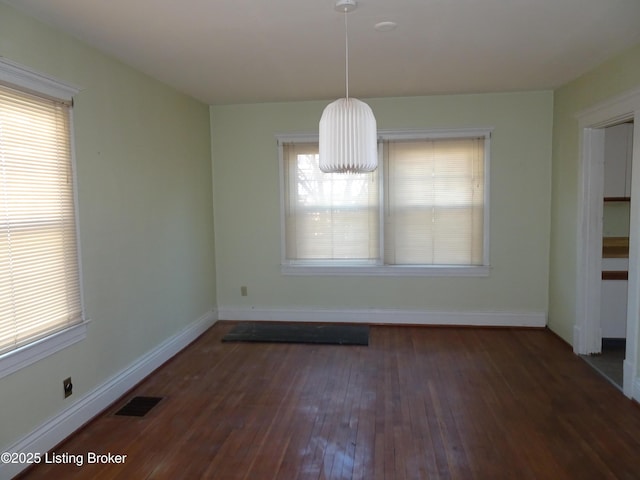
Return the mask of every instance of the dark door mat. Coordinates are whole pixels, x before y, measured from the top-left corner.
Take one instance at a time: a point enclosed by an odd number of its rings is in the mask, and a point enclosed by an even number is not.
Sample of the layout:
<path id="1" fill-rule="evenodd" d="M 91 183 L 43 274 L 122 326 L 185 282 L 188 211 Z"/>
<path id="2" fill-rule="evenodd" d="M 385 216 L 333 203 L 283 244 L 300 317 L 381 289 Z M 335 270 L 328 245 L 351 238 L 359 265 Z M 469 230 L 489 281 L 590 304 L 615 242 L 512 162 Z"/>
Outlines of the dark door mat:
<path id="1" fill-rule="evenodd" d="M 368 345 L 369 337 L 369 325 L 317 324 L 279 323 L 244 322 L 237 325 L 223 337 L 222 342 L 261 342 L 284 343 L 329 344 L 340 345 Z"/>

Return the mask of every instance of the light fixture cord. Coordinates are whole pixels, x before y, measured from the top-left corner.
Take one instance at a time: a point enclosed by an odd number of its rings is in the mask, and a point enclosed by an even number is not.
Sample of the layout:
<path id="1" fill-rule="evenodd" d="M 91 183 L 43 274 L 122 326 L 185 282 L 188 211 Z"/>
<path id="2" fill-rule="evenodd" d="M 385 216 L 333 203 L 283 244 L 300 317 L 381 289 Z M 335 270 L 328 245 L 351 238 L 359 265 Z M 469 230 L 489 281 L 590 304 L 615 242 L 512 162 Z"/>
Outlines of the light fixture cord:
<path id="1" fill-rule="evenodd" d="M 348 10 L 345 6 L 344 12 L 345 32 L 345 72 L 346 94 L 346 99 L 350 98 L 349 97 L 349 59 L 348 36 L 348 19 L 347 21 L 348 14 Z"/>

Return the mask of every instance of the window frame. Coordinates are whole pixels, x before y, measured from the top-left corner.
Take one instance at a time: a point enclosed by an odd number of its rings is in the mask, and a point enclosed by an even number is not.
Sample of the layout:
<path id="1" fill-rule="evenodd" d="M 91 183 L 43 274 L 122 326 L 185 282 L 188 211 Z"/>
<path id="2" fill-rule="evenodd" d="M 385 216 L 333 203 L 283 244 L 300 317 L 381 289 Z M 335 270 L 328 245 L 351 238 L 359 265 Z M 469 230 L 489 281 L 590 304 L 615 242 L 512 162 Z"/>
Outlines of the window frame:
<path id="1" fill-rule="evenodd" d="M 73 108 L 70 108 L 70 157 L 72 176 L 74 211 L 76 228 L 76 239 L 79 274 L 78 278 L 79 284 L 81 315 L 81 321 L 64 329 L 57 331 L 14 349 L 0 355 L 0 379 L 53 354 L 86 338 L 88 321 L 85 317 L 79 226 L 77 176 L 76 172 L 74 127 Z M 4 85 L 42 97 L 73 104 L 73 97 L 81 90 L 77 87 L 37 72 L 0 56 L 0 82 Z"/>
<path id="2" fill-rule="evenodd" d="M 367 262 L 343 260 L 292 260 L 286 258 L 286 224 L 285 205 L 286 199 L 284 171 L 284 159 L 283 143 L 307 143 L 318 142 L 318 134 L 276 134 L 279 162 L 280 186 L 281 274 L 286 275 L 315 276 L 385 276 L 398 277 L 405 276 L 428 277 L 488 277 L 491 268 L 489 255 L 490 247 L 490 163 L 492 127 L 478 128 L 399 130 L 378 130 L 378 149 L 379 189 L 380 207 L 379 240 L 380 250 L 378 262 Z M 411 265 L 384 264 L 384 190 L 387 179 L 384 171 L 383 150 L 381 146 L 384 141 L 405 140 L 423 140 L 468 138 L 470 137 L 484 137 L 484 168 L 483 243 L 483 261 L 481 265 L 433 265 L 427 264 Z"/>

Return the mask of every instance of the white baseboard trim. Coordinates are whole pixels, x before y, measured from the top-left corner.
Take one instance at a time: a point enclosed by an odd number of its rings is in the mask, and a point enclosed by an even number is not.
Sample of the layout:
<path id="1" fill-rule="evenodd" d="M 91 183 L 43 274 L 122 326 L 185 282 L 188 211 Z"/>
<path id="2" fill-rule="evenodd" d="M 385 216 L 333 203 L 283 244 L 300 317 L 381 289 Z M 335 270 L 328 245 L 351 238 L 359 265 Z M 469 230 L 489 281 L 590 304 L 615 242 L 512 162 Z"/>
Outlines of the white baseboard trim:
<path id="1" fill-rule="evenodd" d="M 581 338 L 581 326 L 578 325 L 574 325 L 573 332 L 573 350 L 575 354 L 582 354 L 582 350 L 584 350 L 582 345 Z"/>
<path id="2" fill-rule="evenodd" d="M 546 313 L 540 312 L 462 312 L 386 309 L 330 309 L 308 308 L 269 308 L 247 307 L 218 307 L 218 316 L 220 320 L 282 321 L 354 323 L 383 324 L 400 324 L 466 326 L 534 327 L 545 327 L 547 323 Z"/>
<path id="3" fill-rule="evenodd" d="M 625 395 L 633 400 L 640 403 L 640 377 L 636 377 L 629 381 L 627 379 L 628 377 L 632 377 L 636 371 L 633 367 L 626 359 L 623 364 L 623 371 L 624 379 L 623 383 L 626 385 L 630 384 L 629 390 L 623 390 Z"/>
<path id="4" fill-rule="evenodd" d="M 172 337 L 168 339 L 96 388 L 50 419 L 10 447 L 5 451 L 20 453 L 44 453 L 50 450 L 109 406 L 160 366 L 178 353 L 201 335 L 217 321 L 217 310 L 211 310 Z M 0 478 L 12 478 L 30 466 L 25 464 L 0 464 Z"/>
<path id="5" fill-rule="evenodd" d="M 623 392 L 627 397 L 638 400 L 640 397 L 638 394 L 640 393 L 640 379 L 636 378 L 633 378 L 635 370 L 633 366 L 629 360 L 625 359 L 623 362 Z M 628 388 L 624 388 L 625 386 Z"/>

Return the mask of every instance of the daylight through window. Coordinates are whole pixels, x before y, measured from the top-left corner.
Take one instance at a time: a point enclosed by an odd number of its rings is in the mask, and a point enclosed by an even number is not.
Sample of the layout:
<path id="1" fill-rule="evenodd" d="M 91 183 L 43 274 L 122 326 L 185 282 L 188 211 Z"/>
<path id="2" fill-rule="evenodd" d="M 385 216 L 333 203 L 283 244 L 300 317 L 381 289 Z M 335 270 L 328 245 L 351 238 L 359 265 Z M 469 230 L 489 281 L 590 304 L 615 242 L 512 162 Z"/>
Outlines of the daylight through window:
<path id="1" fill-rule="evenodd" d="M 0 85 L 0 354 L 13 350 L 82 321 L 70 137 L 70 105 L 66 102 L 50 99 Z"/>
<path id="2" fill-rule="evenodd" d="M 471 135 L 456 133 L 431 137 L 426 134 L 413 137 L 406 134 L 384 136 L 379 146 L 382 161 L 376 172 L 363 174 L 325 174 L 319 170 L 317 142 L 282 141 L 283 199 L 283 264 L 290 266 L 350 266 L 462 267 L 487 266 L 487 184 L 489 132 Z"/>

